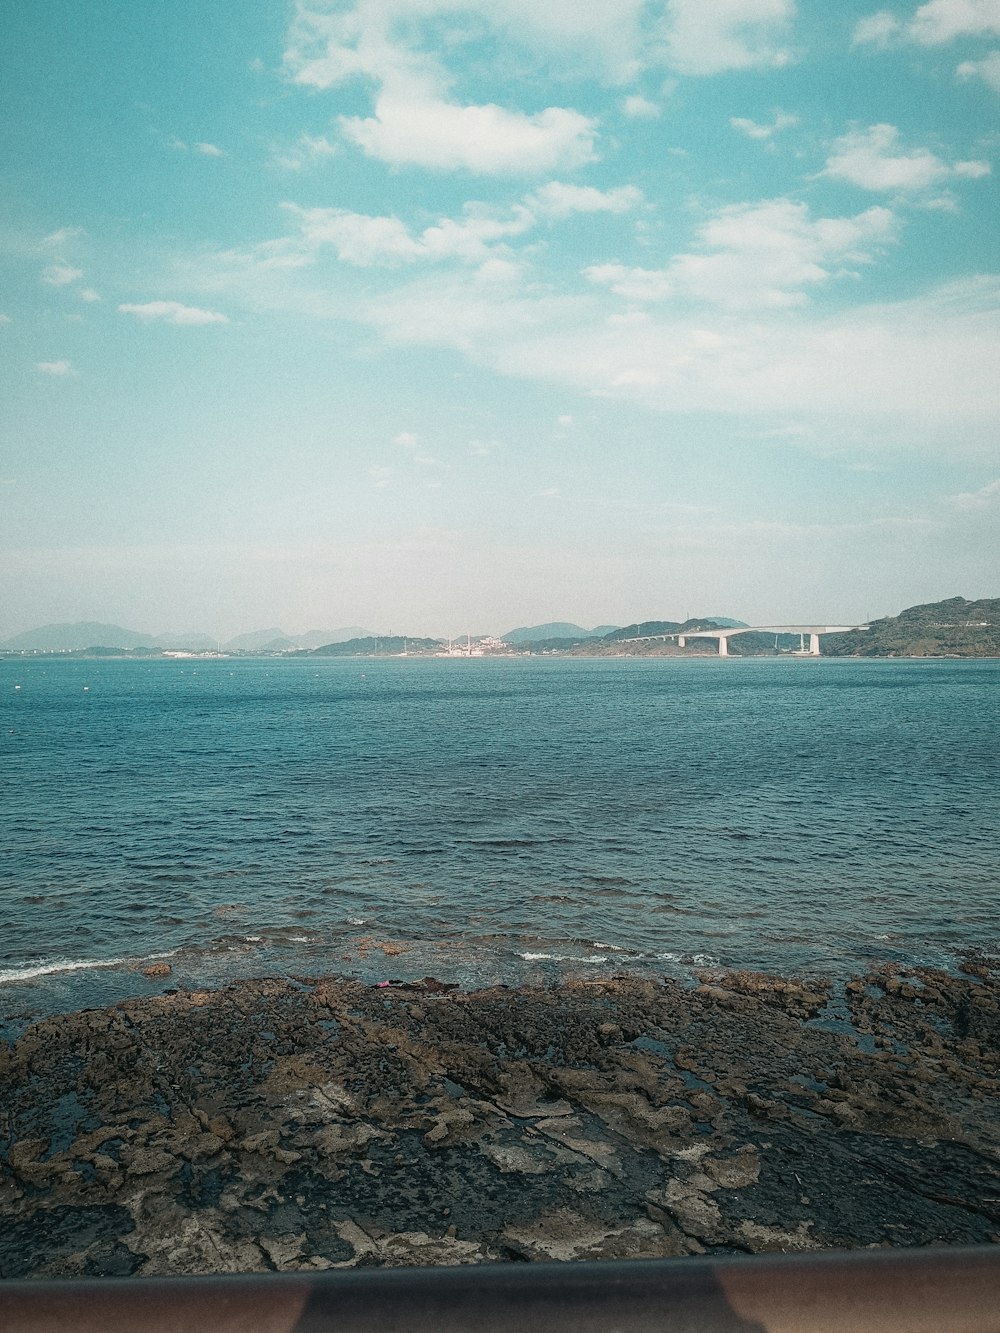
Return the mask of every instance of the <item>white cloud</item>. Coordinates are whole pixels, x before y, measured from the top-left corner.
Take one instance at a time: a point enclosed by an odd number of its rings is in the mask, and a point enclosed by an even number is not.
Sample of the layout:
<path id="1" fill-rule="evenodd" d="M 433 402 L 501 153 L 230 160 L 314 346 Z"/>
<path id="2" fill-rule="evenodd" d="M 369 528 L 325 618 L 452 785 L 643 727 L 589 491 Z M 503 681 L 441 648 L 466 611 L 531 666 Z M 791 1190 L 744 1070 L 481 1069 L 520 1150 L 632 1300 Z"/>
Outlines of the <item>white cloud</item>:
<path id="1" fill-rule="evenodd" d="M 301 171 L 329 159 L 338 152 L 337 146 L 324 136 L 313 136 L 303 132 L 291 147 L 276 151 L 274 158 L 275 164 L 289 171 Z"/>
<path id="2" fill-rule="evenodd" d="M 218 312 L 185 305 L 174 301 L 161 301 L 138 304 L 125 303 L 118 306 L 120 312 L 134 315 L 144 322 L 162 321 L 171 324 L 185 326 L 199 326 L 228 323 L 228 317 Z"/>
<path id="3" fill-rule="evenodd" d="M 634 119 L 654 119 L 660 117 L 661 109 L 659 105 L 640 95 L 630 95 L 623 100 L 622 109 L 627 117 Z"/>
<path id="4" fill-rule="evenodd" d="M 1000 92 L 1000 49 L 989 52 L 982 60 L 962 62 L 957 68 L 956 73 L 960 79 L 979 78 L 995 91 Z"/>
<path id="5" fill-rule="evenodd" d="M 381 84 L 420 83 L 441 88 L 448 82 L 447 72 L 427 50 L 436 23 L 446 16 L 449 21 L 449 46 L 460 64 L 465 52 L 464 45 L 481 39 L 484 29 L 509 45 L 544 59 L 548 67 L 588 71 L 622 81 L 636 73 L 636 57 L 641 38 L 638 25 L 648 0 L 589 0 L 586 5 L 570 0 L 434 0 L 347 0 L 335 10 L 299 0 L 289 34 L 284 60 L 286 71 L 297 82 L 323 90 L 353 77 L 366 77 Z"/>
<path id="6" fill-rule="evenodd" d="M 631 185 L 604 190 L 552 181 L 503 211 L 473 200 L 465 205 L 459 218 L 441 218 L 418 231 L 395 215 L 369 215 L 336 208 L 304 208 L 289 202 L 281 206 L 298 223 L 299 235 L 268 242 L 257 248 L 258 262 L 271 266 L 303 266 L 325 247 L 333 249 L 339 259 L 359 267 L 408 265 L 417 262 L 456 261 L 469 264 L 511 262 L 509 242 L 530 232 L 542 217 L 560 220 L 577 213 L 624 213 L 643 201 L 642 192 Z"/>
<path id="7" fill-rule="evenodd" d="M 909 41 L 926 46 L 939 46 L 958 38 L 1000 35 L 1000 0 L 931 0 L 917 8 L 909 20 L 903 21 L 890 11 L 879 11 L 859 21 L 854 30 L 854 44 L 872 44 L 884 48 L 900 41 Z"/>
<path id="8" fill-rule="evenodd" d="M 504 239 L 521 234 L 534 225 L 534 217 L 524 206 L 518 205 L 505 217 L 479 204 L 469 203 L 460 219 L 443 218 L 414 235 L 401 219 L 394 216 L 376 216 L 354 213 L 347 210 L 322 208 L 302 209 L 290 203 L 282 206 L 300 222 L 302 244 L 310 251 L 330 245 L 341 260 L 360 266 L 405 264 L 416 261 L 438 261 L 452 259 L 473 263 L 483 262 L 503 248 Z"/>
<path id="9" fill-rule="evenodd" d="M 1000 477 L 988 483 L 975 492 L 963 493 L 947 497 L 949 503 L 962 510 L 980 510 L 989 508 L 1000 504 Z"/>
<path id="10" fill-rule="evenodd" d="M 552 106 L 533 116 L 507 110 L 495 104 L 463 106 L 424 95 L 413 98 L 384 92 L 376 101 L 374 118 L 344 117 L 340 122 L 343 132 L 368 155 L 393 164 L 411 164 L 439 170 L 464 169 L 474 173 L 528 175 L 560 168 L 573 169 L 594 160 L 595 122 L 575 111 Z"/>
<path id="11" fill-rule="evenodd" d="M 41 242 L 41 246 L 47 249 L 62 249 L 66 244 L 79 238 L 85 234 L 84 229 L 77 227 L 64 227 L 46 236 Z"/>
<path id="12" fill-rule="evenodd" d="M 286 209 L 295 214 L 300 222 L 304 244 L 313 249 L 327 245 L 335 249 L 339 258 L 360 266 L 382 263 L 405 262 L 419 258 L 422 253 L 419 243 L 411 236 L 406 224 L 396 217 L 363 215 L 340 209 L 313 208 L 301 209 L 293 205 L 285 205 Z"/>
<path id="13" fill-rule="evenodd" d="M 452 41 L 447 51 L 459 62 L 464 33 L 459 17 L 472 16 L 509 40 L 540 44 L 552 53 L 587 47 L 623 70 L 633 66 L 627 50 L 636 40 L 632 30 L 644 0 L 592 0 L 585 10 L 561 0 L 539 5 L 523 0 L 399 0 L 358 0 L 335 13 L 318 12 L 300 3 L 290 34 L 284 65 L 294 81 L 323 90 L 355 77 L 375 83 L 374 116 L 340 117 L 341 133 L 368 155 L 393 164 L 491 174 L 532 174 L 573 168 L 593 160 L 596 126 L 592 120 L 569 108 L 551 106 L 531 115 L 493 103 L 465 105 L 448 96 L 454 79 L 438 59 L 421 46 L 424 26 L 447 14 L 452 21 Z"/>
<path id="14" fill-rule="evenodd" d="M 931 0 L 917 10 L 907 29 L 907 33 L 913 40 L 925 45 L 938 45 L 963 36 L 1000 36 L 1000 0 Z"/>
<path id="15" fill-rule="evenodd" d="M 769 124 L 762 124 L 755 122 L 751 119 L 740 117 L 731 117 L 730 126 L 752 139 L 764 141 L 770 140 L 775 134 L 798 123 L 799 117 L 780 111 L 775 112 L 773 121 Z"/>
<path id="16" fill-rule="evenodd" d="M 91 287 L 78 289 L 77 294 L 80 299 L 86 302 L 91 303 L 99 302 L 101 298 L 98 292 Z"/>
<path id="17" fill-rule="evenodd" d="M 35 367 L 39 372 L 55 377 L 64 377 L 71 376 L 77 373 L 70 360 L 63 359 L 49 362 L 36 362 Z"/>
<path id="18" fill-rule="evenodd" d="M 880 11 L 860 20 L 854 28 L 853 41 L 855 45 L 870 44 L 885 48 L 901 33 L 902 26 L 899 20 L 890 11 Z"/>
<path id="19" fill-rule="evenodd" d="M 12 322 L 11 317 L 4 313 L 0 313 L 0 325 L 8 324 Z"/>
<path id="20" fill-rule="evenodd" d="M 593 310 L 504 334 L 500 322 L 476 342 L 475 358 L 505 373 L 567 385 L 601 396 L 624 397 L 666 412 L 778 413 L 828 425 L 832 416 L 856 424 L 865 418 L 881 423 L 868 447 L 940 449 L 946 455 L 995 455 L 995 420 L 1000 408 L 1000 381 L 994 372 L 1000 353 L 1000 278 L 951 285 L 916 300 L 857 308 L 824 318 L 788 310 L 750 319 L 643 316 L 625 321 L 601 320 Z"/>
<path id="21" fill-rule="evenodd" d="M 643 301 L 665 300 L 677 294 L 677 285 L 670 270 L 666 268 L 657 270 L 626 266 L 616 262 L 588 266 L 584 271 L 589 281 L 607 286 L 617 294 L 630 300 Z"/>
<path id="22" fill-rule="evenodd" d="M 574 185 L 551 181 L 526 197 L 525 203 L 531 209 L 556 218 L 566 217 L 574 213 L 589 213 L 606 212 L 616 214 L 624 213 L 642 202 L 643 195 L 641 190 L 633 186 L 622 186 L 603 191 L 594 187 Z"/>
<path id="23" fill-rule="evenodd" d="M 220 158 L 226 155 L 224 151 L 216 145 L 210 142 L 197 142 L 193 145 L 196 152 L 206 156 L 216 158 Z"/>
<path id="24" fill-rule="evenodd" d="M 389 486 L 394 476 L 394 470 L 388 467 L 377 465 L 372 465 L 368 470 L 369 477 L 375 487 L 379 489 L 384 489 Z"/>
<path id="25" fill-rule="evenodd" d="M 783 43 L 795 13 L 794 0 L 668 0 L 666 40 L 669 64 L 680 73 L 692 75 L 709 75 L 736 69 L 780 67 L 790 62 L 792 54 Z"/>
<path id="26" fill-rule="evenodd" d="M 43 269 L 40 276 L 42 281 L 48 285 L 58 287 L 64 286 L 74 283 L 83 276 L 83 271 L 64 264 L 52 264 Z"/>
<path id="27" fill-rule="evenodd" d="M 731 309 L 790 307 L 804 303 L 806 287 L 824 282 L 848 264 L 870 263 L 875 250 L 894 239 L 897 226 L 890 210 L 876 207 L 850 218 L 812 218 L 806 205 L 781 198 L 760 203 L 725 207 L 698 230 L 702 251 L 678 254 L 662 269 L 631 268 L 616 264 L 590 266 L 585 273 L 593 282 L 607 286 L 627 299 L 641 301 L 692 299 Z"/>
<path id="28" fill-rule="evenodd" d="M 824 174 L 872 191 L 921 191 L 952 176 L 975 177 L 990 174 L 990 165 L 980 162 L 961 162 L 950 165 L 924 147 L 904 152 L 900 151 L 899 131 L 890 124 L 877 124 L 863 130 L 852 131 L 836 140 L 825 167 Z"/>
<path id="29" fill-rule="evenodd" d="M 392 443 L 403 448 L 415 448 L 419 442 L 419 438 L 415 433 L 404 431 L 399 433 L 393 438 Z"/>
<path id="30" fill-rule="evenodd" d="M 956 176 L 971 179 L 980 179 L 991 174 L 992 169 L 989 163 L 977 160 L 955 162 L 952 169 Z"/>

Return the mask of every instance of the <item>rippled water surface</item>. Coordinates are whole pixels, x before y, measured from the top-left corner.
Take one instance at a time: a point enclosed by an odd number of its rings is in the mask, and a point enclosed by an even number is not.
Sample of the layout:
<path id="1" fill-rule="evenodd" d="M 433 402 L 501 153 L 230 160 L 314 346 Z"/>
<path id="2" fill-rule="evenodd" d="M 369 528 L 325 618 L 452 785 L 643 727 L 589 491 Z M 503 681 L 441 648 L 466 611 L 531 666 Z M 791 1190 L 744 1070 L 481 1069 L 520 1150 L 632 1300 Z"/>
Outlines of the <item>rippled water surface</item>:
<path id="1" fill-rule="evenodd" d="M 280 969 L 350 971 L 372 978 L 436 974 L 467 980 L 533 978 L 560 970 L 681 969 L 705 963 L 841 972 L 877 957 L 947 963 L 967 944 L 995 948 L 998 935 L 998 662 L 988 661 L 405 659 L 385 660 L 37 661 L 0 662 L 4 852 L 0 881 L 0 1000 L 70 1002 L 147 984 L 127 967 L 169 953 L 174 983 Z"/>

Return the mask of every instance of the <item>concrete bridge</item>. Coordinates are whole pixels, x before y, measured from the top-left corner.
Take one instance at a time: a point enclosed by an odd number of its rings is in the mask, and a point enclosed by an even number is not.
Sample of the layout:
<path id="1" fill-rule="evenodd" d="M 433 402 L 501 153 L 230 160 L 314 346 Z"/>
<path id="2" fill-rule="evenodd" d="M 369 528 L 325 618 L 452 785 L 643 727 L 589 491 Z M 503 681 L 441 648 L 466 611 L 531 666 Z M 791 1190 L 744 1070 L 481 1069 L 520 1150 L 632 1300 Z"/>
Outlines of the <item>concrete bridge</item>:
<path id="1" fill-rule="evenodd" d="M 717 638 L 719 642 L 719 655 L 724 656 L 729 654 L 728 639 L 737 635 L 754 632 L 790 635 L 798 634 L 800 638 L 799 655 L 820 656 L 820 635 L 859 629 L 868 629 L 869 625 L 760 625 L 708 630 L 697 630 L 656 637 L 677 639 L 679 647 L 685 647 L 689 638 Z M 809 647 L 804 646 L 807 634 L 809 638 Z"/>
<path id="2" fill-rule="evenodd" d="M 871 627 L 867 624 L 855 625 L 768 625 L 744 626 L 713 629 L 682 631 L 634 636 L 620 642 L 625 643 L 677 640 L 679 647 L 684 648 L 689 638 L 714 638 L 719 640 L 719 655 L 729 656 L 728 638 L 752 632 L 788 635 L 799 634 L 800 646 L 796 655 L 820 656 L 820 635 L 858 630 L 866 630 Z M 805 647 L 805 638 L 809 635 L 809 647 Z"/>

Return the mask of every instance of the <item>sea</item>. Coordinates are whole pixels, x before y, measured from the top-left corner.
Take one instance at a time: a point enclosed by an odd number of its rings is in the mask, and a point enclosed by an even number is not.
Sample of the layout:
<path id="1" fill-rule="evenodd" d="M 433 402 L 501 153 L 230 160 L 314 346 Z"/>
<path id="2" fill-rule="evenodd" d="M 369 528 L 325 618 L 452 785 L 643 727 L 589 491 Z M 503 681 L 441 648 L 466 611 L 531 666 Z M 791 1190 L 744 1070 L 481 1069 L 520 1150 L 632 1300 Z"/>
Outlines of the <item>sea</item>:
<path id="1" fill-rule="evenodd" d="M 209 987 L 247 976 L 344 974 L 374 983 L 432 976 L 466 986 L 529 983 L 627 973 L 690 978 L 708 969 L 743 968 L 839 977 L 886 962 L 956 968 L 967 950 L 1000 948 L 1000 662 L 993 660 L 846 660 L 790 657 L 754 659 L 409 658 L 97 660 L 16 657 L 0 661 L 0 802 L 4 818 L 0 875 L 0 1017 L 10 1022 L 178 987 Z M 170 975 L 147 978 L 142 969 L 166 961 Z"/>

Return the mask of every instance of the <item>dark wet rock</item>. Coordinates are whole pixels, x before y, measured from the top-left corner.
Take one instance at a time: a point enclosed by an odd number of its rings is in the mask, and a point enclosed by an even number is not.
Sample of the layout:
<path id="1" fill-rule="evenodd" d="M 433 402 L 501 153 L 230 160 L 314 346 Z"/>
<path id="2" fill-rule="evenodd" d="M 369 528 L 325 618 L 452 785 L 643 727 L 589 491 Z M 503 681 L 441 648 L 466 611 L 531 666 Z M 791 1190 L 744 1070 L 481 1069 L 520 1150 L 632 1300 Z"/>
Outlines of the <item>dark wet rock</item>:
<path id="1" fill-rule="evenodd" d="M 0 1056 L 0 1276 L 319 1270 L 346 1266 L 633 1257 L 851 1246 L 983 1243 L 1000 1237 L 1000 982 L 991 960 L 972 958 L 961 975 L 888 966 L 841 985 L 744 972 L 704 974 L 699 986 L 625 978 L 466 994 L 437 979 L 375 987 L 337 978 L 245 981 L 216 993 L 179 991 L 37 1022 Z"/>

